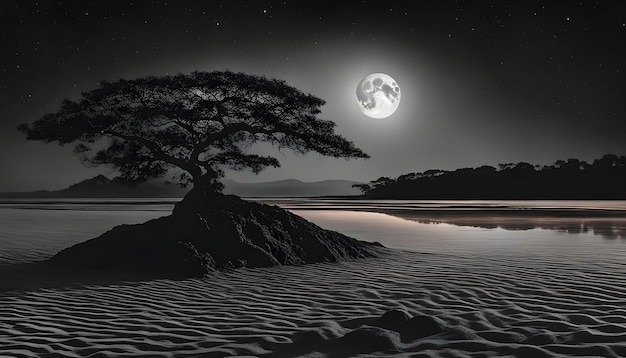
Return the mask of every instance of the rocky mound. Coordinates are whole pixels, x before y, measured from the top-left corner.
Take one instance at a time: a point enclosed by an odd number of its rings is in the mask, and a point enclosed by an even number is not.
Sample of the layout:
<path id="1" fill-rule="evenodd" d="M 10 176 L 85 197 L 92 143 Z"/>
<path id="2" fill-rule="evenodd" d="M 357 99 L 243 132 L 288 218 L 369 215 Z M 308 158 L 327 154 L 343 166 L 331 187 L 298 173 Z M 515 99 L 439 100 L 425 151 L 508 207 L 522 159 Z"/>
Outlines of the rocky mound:
<path id="1" fill-rule="evenodd" d="M 242 267 L 264 267 L 280 265 L 296 265 L 321 262 L 334 262 L 343 258 L 363 258 L 376 256 L 375 244 L 362 242 L 333 231 L 325 230 L 302 218 L 278 207 L 245 201 L 235 196 L 218 195 L 204 201 L 201 210 L 189 197 L 178 204 L 172 215 L 152 220 L 142 224 L 118 226 L 98 237 L 65 249 L 50 259 L 50 264 L 76 269 L 92 269 L 121 272 L 139 272 L 163 276 L 186 276 L 201 275 L 214 270 Z"/>

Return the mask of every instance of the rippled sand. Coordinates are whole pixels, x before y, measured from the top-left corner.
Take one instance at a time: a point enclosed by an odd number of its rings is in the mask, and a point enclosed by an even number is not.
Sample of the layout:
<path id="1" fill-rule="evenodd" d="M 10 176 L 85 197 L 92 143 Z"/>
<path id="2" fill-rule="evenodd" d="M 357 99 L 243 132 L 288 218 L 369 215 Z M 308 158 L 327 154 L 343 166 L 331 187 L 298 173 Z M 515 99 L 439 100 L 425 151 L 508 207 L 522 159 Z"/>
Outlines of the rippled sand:
<path id="1" fill-rule="evenodd" d="M 380 258 L 303 266 L 237 270 L 196 279 L 119 281 L 110 277 L 97 278 L 86 272 L 67 275 L 38 271 L 33 261 L 44 259 L 63 248 L 92 237 L 112 226 L 111 221 L 139 221 L 155 213 L 112 211 L 49 211 L 36 212 L 5 209 L 0 241 L 0 357 L 138 357 L 215 357 L 238 356 L 279 357 L 342 357 L 515 356 L 538 357 L 600 356 L 605 357 L 626 356 L 626 243 L 623 238 L 624 219 L 555 217 L 497 221 L 492 217 L 428 217 L 394 213 L 410 220 L 377 213 L 318 210 L 303 210 L 298 213 L 323 226 L 366 240 L 376 240 L 408 251 L 386 249 Z M 383 318 L 393 316 L 391 323 Z"/>
<path id="2" fill-rule="evenodd" d="M 285 357 L 296 356 L 326 357 L 365 356 L 568 356 L 577 355 L 610 357 L 626 355 L 626 262 L 596 258 L 573 261 L 568 255 L 443 254 L 388 250 L 381 258 L 329 264 L 234 271 L 198 279 L 149 281 L 92 285 L 83 283 L 70 288 L 54 287 L 0 292 L 0 355 L 34 357 L 55 353 L 61 356 L 191 356 L 214 357 L 237 356 Z M 431 336 L 416 338 L 396 330 L 377 327 L 378 317 L 394 308 L 412 316 L 428 316 L 440 323 L 444 331 Z"/>

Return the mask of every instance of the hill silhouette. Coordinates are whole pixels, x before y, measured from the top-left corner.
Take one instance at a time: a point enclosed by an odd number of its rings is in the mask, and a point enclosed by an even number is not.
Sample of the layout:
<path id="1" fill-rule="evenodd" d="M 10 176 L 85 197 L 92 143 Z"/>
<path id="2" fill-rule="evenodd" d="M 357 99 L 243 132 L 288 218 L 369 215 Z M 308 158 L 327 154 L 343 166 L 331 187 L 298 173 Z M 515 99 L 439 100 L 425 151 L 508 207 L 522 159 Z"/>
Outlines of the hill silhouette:
<path id="1" fill-rule="evenodd" d="M 99 175 L 92 178 L 84 180 L 61 190 L 51 191 L 44 190 L 28 192 L 0 193 L 0 197 L 5 198 L 100 198 L 123 197 L 139 198 L 152 197 L 183 197 L 189 189 L 183 188 L 178 185 L 167 182 L 147 182 L 136 185 L 130 185 L 118 179 L 112 180 L 103 175 Z"/>
<path id="2" fill-rule="evenodd" d="M 99 175 L 92 178 L 84 180 L 61 190 L 53 191 L 42 190 L 29 192 L 0 193 L 0 198 L 112 198 L 116 197 L 139 198 L 157 197 L 162 198 L 182 198 L 190 189 L 165 181 L 153 181 L 130 185 L 118 179 L 110 179 L 103 175 Z M 352 186 L 357 182 L 344 180 L 328 180 L 313 182 L 304 182 L 294 179 L 290 179 L 278 181 L 251 183 L 243 183 L 226 179 L 224 183 L 224 193 L 247 197 L 301 197 L 358 195 L 359 191 Z"/>
<path id="3" fill-rule="evenodd" d="M 558 160 L 554 164 L 545 166 L 533 165 L 527 162 L 499 164 L 497 168 L 487 165 L 475 168 L 463 168 L 452 171 L 440 170 L 430 170 L 420 173 L 410 173 L 394 178 L 383 177 L 365 184 L 355 184 L 363 193 L 363 197 L 377 199 L 585 199 L 626 199 L 626 156 L 608 154 L 590 163 L 576 159 Z"/>
<path id="4" fill-rule="evenodd" d="M 327 180 L 312 182 L 305 182 L 294 179 L 287 179 L 287 180 L 253 183 L 240 183 L 233 180 L 222 180 L 225 186 L 224 193 L 247 197 L 303 197 L 326 196 L 336 196 L 359 195 L 359 190 L 352 186 L 357 183 L 353 181 L 341 180 Z"/>

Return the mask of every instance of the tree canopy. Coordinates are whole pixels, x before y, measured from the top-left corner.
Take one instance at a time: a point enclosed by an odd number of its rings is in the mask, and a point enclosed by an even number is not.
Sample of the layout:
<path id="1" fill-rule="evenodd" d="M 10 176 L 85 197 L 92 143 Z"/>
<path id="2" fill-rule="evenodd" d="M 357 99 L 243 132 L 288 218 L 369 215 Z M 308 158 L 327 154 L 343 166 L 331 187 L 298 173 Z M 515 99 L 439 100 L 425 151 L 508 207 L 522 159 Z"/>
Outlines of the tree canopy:
<path id="1" fill-rule="evenodd" d="M 524 162 L 499 164 L 498 169 L 487 165 L 476 168 L 463 168 L 452 171 L 440 170 L 429 170 L 422 173 L 410 173 L 394 178 L 383 177 L 368 183 L 353 185 L 370 198 L 417 199 L 626 199 L 626 156 L 618 156 L 614 154 L 608 154 L 590 163 L 576 159 L 558 160 L 552 165 L 541 166 Z"/>
<path id="2" fill-rule="evenodd" d="M 367 154 L 343 137 L 335 133 L 335 123 L 318 117 L 325 102 L 320 98 L 304 93 L 281 80 L 227 71 L 223 72 L 196 72 L 171 76 L 151 77 L 100 83 L 98 88 L 83 94 L 78 101 L 64 100 L 59 111 L 45 115 L 31 124 L 21 124 L 18 128 L 28 139 L 63 145 L 71 143 L 83 162 L 93 165 L 109 165 L 119 170 L 120 178 L 130 182 L 140 182 L 166 174 L 172 168 L 182 169 L 179 179 L 184 183 L 192 182 L 194 186 L 221 189 L 218 179 L 224 175 L 223 168 L 259 172 L 268 166 L 279 167 L 281 163 L 274 157 L 248 153 L 249 148 L 256 142 L 267 142 L 280 148 L 287 148 L 302 154 L 313 151 L 323 155 L 339 158 L 369 158 Z"/>

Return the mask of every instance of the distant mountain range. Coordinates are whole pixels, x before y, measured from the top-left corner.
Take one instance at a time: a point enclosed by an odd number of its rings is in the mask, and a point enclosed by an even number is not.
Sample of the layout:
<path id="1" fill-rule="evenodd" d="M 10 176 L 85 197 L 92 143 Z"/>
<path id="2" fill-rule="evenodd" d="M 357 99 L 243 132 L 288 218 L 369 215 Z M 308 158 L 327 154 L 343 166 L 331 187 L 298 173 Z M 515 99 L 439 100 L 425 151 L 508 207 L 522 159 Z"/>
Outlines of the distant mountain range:
<path id="1" fill-rule="evenodd" d="M 167 182 L 150 182 L 132 186 L 125 185 L 110 179 L 103 175 L 99 175 L 93 178 L 85 180 L 61 190 L 53 191 L 42 190 L 29 192 L 0 192 L 0 198 L 101 198 L 124 197 L 138 198 L 155 197 L 183 197 L 190 188 L 181 188 L 179 185 Z M 342 180 L 328 180 L 313 182 L 304 182 L 292 179 L 278 181 L 254 183 L 240 183 L 233 180 L 224 180 L 225 188 L 223 193 L 247 197 L 298 197 L 360 195 L 360 191 L 351 186 L 357 182 Z"/>
<path id="2" fill-rule="evenodd" d="M 304 182 L 294 179 L 286 179 L 288 180 L 254 183 L 241 183 L 231 180 L 224 180 L 225 188 L 223 193 L 247 197 L 301 197 L 359 195 L 362 193 L 357 189 L 351 187 L 358 182 L 343 180 L 328 180 L 313 182 Z"/>

